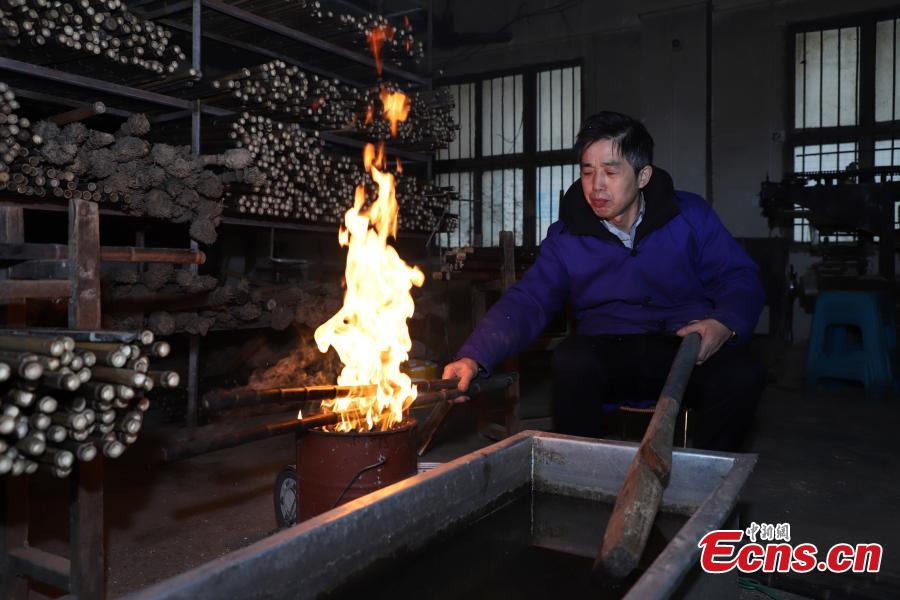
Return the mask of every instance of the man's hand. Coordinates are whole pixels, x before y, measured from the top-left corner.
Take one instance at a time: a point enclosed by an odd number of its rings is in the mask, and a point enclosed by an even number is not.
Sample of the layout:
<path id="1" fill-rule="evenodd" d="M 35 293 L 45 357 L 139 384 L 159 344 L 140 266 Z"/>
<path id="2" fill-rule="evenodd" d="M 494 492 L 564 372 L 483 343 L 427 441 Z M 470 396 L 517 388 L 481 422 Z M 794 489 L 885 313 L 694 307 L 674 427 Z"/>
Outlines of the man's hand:
<path id="1" fill-rule="evenodd" d="M 733 334 L 731 330 L 720 322 L 714 319 L 705 319 L 691 322 L 677 331 L 677 335 L 683 337 L 692 332 L 696 332 L 700 334 L 701 338 L 700 348 L 696 364 L 701 365 L 718 350 L 720 349 L 723 344 L 731 338 Z"/>
<path id="2" fill-rule="evenodd" d="M 447 364 L 444 369 L 442 379 L 459 378 L 458 391 L 466 392 L 471 381 L 478 372 L 478 365 L 473 359 L 467 358 L 462 358 L 454 362 Z"/>

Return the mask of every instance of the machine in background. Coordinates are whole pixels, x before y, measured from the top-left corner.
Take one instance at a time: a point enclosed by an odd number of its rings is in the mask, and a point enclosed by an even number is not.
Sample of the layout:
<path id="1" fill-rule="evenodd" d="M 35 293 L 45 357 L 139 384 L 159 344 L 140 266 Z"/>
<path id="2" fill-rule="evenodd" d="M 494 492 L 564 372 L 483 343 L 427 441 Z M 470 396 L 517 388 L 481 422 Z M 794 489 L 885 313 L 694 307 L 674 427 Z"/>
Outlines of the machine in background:
<path id="1" fill-rule="evenodd" d="M 820 259 L 798 277 L 792 270 L 788 288 L 791 294 L 797 297 L 805 310 L 811 311 L 819 292 L 833 290 L 860 290 L 894 292 L 896 287 L 895 257 L 898 239 L 896 222 L 897 206 L 900 202 L 900 167 L 877 167 L 875 168 L 788 174 L 779 182 L 764 181 L 761 186 L 760 201 L 763 216 L 768 219 L 770 227 L 788 230 L 794 227 L 796 218 L 807 219 L 816 232 L 807 251 Z"/>

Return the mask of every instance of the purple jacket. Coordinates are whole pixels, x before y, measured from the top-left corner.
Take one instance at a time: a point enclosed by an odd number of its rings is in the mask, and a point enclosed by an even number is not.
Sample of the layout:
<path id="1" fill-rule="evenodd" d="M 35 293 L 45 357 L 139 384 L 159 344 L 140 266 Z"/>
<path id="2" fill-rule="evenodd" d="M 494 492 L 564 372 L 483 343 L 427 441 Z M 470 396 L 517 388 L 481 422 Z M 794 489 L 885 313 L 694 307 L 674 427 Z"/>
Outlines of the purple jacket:
<path id="1" fill-rule="evenodd" d="M 585 201 L 579 179 L 569 188 L 562 201 L 559 220 L 551 225 L 534 264 L 490 309 L 456 355 L 473 359 L 488 370 L 528 346 L 542 331 L 568 298 L 571 303 L 579 335 L 634 334 L 653 332 L 673 332 L 693 320 L 715 318 L 737 333 L 732 343 L 744 343 L 751 337 L 765 300 L 757 267 L 725 228 L 713 210 L 699 195 L 674 190 L 670 175 L 656 167 L 644 192 L 645 214 L 636 232 L 633 251 L 607 230 Z"/>

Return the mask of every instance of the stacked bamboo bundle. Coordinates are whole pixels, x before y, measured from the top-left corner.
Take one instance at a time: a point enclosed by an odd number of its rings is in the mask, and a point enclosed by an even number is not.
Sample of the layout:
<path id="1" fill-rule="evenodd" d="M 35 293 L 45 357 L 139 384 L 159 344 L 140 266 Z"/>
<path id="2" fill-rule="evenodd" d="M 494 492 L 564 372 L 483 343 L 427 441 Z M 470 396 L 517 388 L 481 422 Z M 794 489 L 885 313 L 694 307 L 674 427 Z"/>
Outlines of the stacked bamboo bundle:
<path id="1" fill-rule="evenodd" d="M 177 223 L 189 223 L 190 236 L 202 243 L 213 244 L 222 212 L 225 187 L 233 183 L 260 185 L 263 181 L 260 171 L 252 166 L 251 153 L 245 149 L 229 149 L 220 154 L 193 156 L 189 147 L 149 142 L 145 139 L 150 130 L 150 123 L 143 114 L 134 114 L 113 134 L 91 129 L 76 120 L 63 126 L 48 120 L 33 124 L 13 111 L 19 107 L 13 92 L 0 82 L 4 102 L 0 109 L 0 190 L 8 189 L 22 195 L 38 197 L 77 198 L 112 204 L 130 214 L 164 219 Z"/>
<path id="2" fill-rule="evenodd" d="M 13 91 L 4 83 L 0 81 L 0 191 L 11 185 L 17 186 L 25 183 L 29 172 L 35 159 L 30 156 L 32 148 L 42 143 L 42 138 L 30 131 L 31 123 L 28 119 L 17 114 L 20 106 Z"/>
<path id="3" fill-rule="evenodd" d="M 220 286 L 214 278 L 206 276 L 191 276 L 187 269 L 172 270 L 170 265 L 153 264 L 156 281 L 151 283 L 146 271 L 141 277 L 131 276 L 132 271 L 123 268 L 104 283 L 104 326 L 120 329 L 147 327 L 156 334 L 164 336 L 180 331 L 203 335 L 214 329 L 238 329 L 244 327 L 263 327 L 282 330 L 294 324 L 316 327 L 340 308 L 342 293 L 339 286 L 313 283 L 252 285 L 246 279 Z M 162 283 L 165 272 L 173 275 Z"/>
<path id="4" fill-rule="evenodd" d="M 359 156 L 342 154 L 322 140 L 316 132 L 308 132 L 297 124 L 280 122 L 261 116 L 243 113 L 234 120 L 224 121 L 225 133 L 211 133 L 210 143 L 234 144 L 249 151 L 252 163 L 259 169 L 263 183 L 258 185 L 234 184 L 229 187 L 226 207 L 243 214 L 336 224 L 341 222 L 346 211 L 352 206 L 356 187 L 361 184 L 365 185 L 368 198 L 374 198 L 376 189 L 371 177 L 363 171 Z M 400 208 L 399 225 L 404 230 L 430 232 L 435 228 L 454 194 L 452 188 L 441 187 L 399 171 L 396 175 L 396 193 Z M 215 131 L 221 131 L 222 120 Z"/>
<path id="5" fill-rule="evenodd" d="M 336 223 L 352 202 L 353 192 L 360 178 L 361 170 L 350 156 L 329 153 L 323 141 L 314 133 L 308 133 L 296 124 L 281 123 L 265 117 L 244 113 L 226 124 L 226 142 L 248 150 L 253 163 L 260 170 L 262 183 L 258 185 L 233 185 L 229 191 L 229 206 L 241 213 L 260 216 L 291 218 Z"/>
<path id="6" fill-rule="evenodd" d="M 276 60 L 249 68 L 244 68 L 211 81 L 211 90 L 205 100 L 233 110 L 260 113 L 275 120 L 302 124 L 309 128 L 357 133 L 371 139 L 385 139 L 392 137 L 395 145 L 418 150 L 432 150 L 446 147 L 455 137 L 458 127 L 453 120 L 454 100 L 446 89 L 432 90 L 401 90 L 395 85 L 376 86 L 368 89 L 358 89 L 327 78 L 306 72 L 298 67 Z M 389 121 L 374 116 L 382 114 L 381 95 L 383 89 L 387 91 L 403 91 L 410 100 L 409 116 L 399 127 L 396 136 L 391 136 Z"/>
<path id="7" fill-rule="evenodd" d="M 187 58 L 179 46 L 171 43 L 172 32 L 154 22 L 140 18 L 133 14 L 121 0 L 0 0 L 0 45 L 7 46 L 7 51 L 32 62 L 47 63 L 68 62 L 74 56 L 102 58 L 121 68 L 138 68 L 154 74 L 174 73 Z"/>
<path id="8" fill-rule="evenodd" d="M 0 474 L 10 473 L 14 476 L 44 470 L 57 477 L 68 477 L 76 461 L 91 461 L 100 453 L 109 458 L 117 458 L 135 441 L 142 427 L 144 412 L 151 406 L 146 394 L 156 387 L 177 387 L 180 379 L 175 371 L 154 371 L 150 369 L 151 358 L 168 356 L 170 348 L 167 342 L 154 340 L 153 334 L 147 330 L 137 334 L 79 331 L 1 330 L 0 335 Z"/>

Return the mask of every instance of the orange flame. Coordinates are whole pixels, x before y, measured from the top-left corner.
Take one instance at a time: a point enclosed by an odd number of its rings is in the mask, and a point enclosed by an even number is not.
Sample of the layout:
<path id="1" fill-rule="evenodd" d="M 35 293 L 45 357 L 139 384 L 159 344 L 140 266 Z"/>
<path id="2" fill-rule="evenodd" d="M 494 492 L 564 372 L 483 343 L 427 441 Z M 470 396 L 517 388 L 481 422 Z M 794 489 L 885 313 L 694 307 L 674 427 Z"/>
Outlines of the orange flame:
<path id="1" fill-rule="evenodd" d="M 407 119 L 411 106 L 408 97 L 403 93 L 399 91 L 390 91 L 382 87 L 380 95 L 385 119 L 391 123 L 391 133 L 392 137 L 396 137 L 399 122 Z"/>
<path id="2" fill-rule="evenodd" d="M 396 158 L 396 170 L 398 174 L 402 174 L 403 172 L 403 168 L 401 162 L 399 158 Z"/>
<path id="3" fill-rule="evenodd" d="M 365 121 L 365 125 L 368 125 L 372 123 L 374 119 L 374 106 L 370 103 L 367 108 L 366 116 Z"/>
<path id="4" fill-rule="evenodd" d="M 384 42 L 388 40 L 392 40 L 394 35 L 394 28 L 387 26 L 380 26 L 374 28 L 368 32 L 368 41 L 374 57 L 377 73 L 380 76 L 382 72 L 381 49 Z"/>
<path id="5" fill-rule="evenodd" d="M 407 358 L 412 343 L 406 322 L 414 313 L 414 304 L 410 291 L 412 286 L 421 286 L 424 282 L 423 271 L 405 264 L 393 246 L 388 245 L 388 237 L 396 237 L 399 207 L 395 193 L 394 176 L 385 170 L 386 160 L 383 143 L 377 148 L 370 143 L 365 146 L 363 155 L 365 168 L 377 185 L 377 198 L 367 210 L 365 188 L 361 185 L 356 188 L 353 207 L 345 213 L 344 224 L 339 233 L 339 242 L 348 249 L 345 273 L 346 289 L 343 308 L 315 331 L 314 337 L 320 352 L 334 347 L 344 365 L 337 385 L 377 385 L 375 396 L 340 398 L 322 403 L 323 409 L 341 414 L 341 422 L 334 427 L 338 431 L 388 429 L 403 420 L 403 413 L 413 403 L 417 392 L 408 375 L 400 372 L 400 366 Z"/>
<path id="6" fill-rule="evenodd" d="M 382 142 L 376 150 L 374 145 L 370 144 L 366 144 L 363 154 L 364 162 L 364 167 L 366 172 L 370 172 L 373 166 L 374 166 L 384 171 L 385 158 L 384 146 Z"/>

